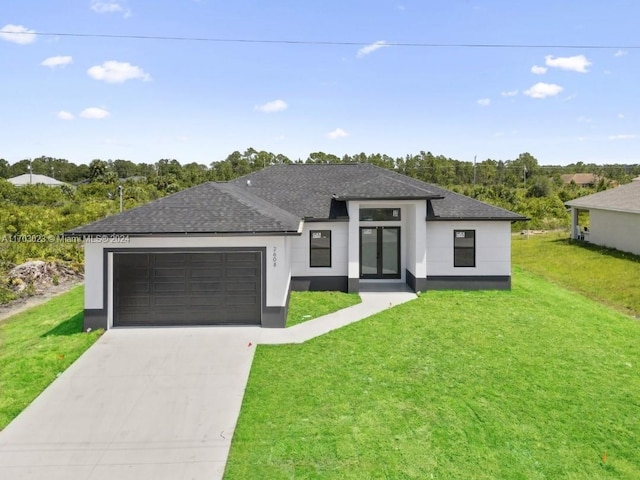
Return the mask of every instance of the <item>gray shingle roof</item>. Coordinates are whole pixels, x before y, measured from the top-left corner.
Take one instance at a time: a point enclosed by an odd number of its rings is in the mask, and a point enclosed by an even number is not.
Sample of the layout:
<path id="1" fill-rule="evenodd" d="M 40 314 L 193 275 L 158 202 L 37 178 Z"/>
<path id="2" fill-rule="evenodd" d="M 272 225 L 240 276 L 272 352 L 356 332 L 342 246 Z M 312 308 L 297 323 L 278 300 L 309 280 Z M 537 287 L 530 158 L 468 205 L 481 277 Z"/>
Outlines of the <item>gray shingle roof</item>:
<path id="1" fill-rule="evenodd" d="M 69 234 L 173 234 L 196 233 L 202 234 L 247 233 L 293 233 L 298 231 L 301 219 L 320 220 L 346 218 L 346 200 L 385 200 L 420 199 L 430 202 L 427 220 L 482 220 L 493 219 L 509 221 L 524 220 L 522 216 L 388 170 L 368 164 L 284 164 L 267 168 L 227 183 L 206 183 L 157 200 L 145 205 L 72 230 Z"/>
<path id="2" fill-rule="evenodd" d="M 411 199 L 430 199 L 433 214 L 428 220 L 463 219 L 493 219 L 515 221 L 527 218 L 511 212 L 389 170 L 369 164 L 294 164 L 274 166 L 237 179 L 231 183 L 246 184 L 248 179 L 251 183 L 250 189 L 255 195 L 296 214 L 303 218 L 324 219 L 332 218 L 331 211 L 331 199 L 334 194 L 338 200 Z"/>
<path id="3" fill-rule="evenodd" d="M 275 206 L 267 204 L 247 190 L 235 185 L 209 182 L 154 201 L 140 207 L 74 229 L 67 233 L 82 235 L 118 233 L 125 234 L 243 233 L 291 233 L 299 231 L 300 218 Z"/>
<path id="4" fill-rule="evenodd" d="M 565 203 L 569 206 L 577 207 L 636 213 L 640 213 L 640 181 L 636 180 L 628 184 L 622 185 L 618 187 L 575 199 Z"/>
<path id="5" fill-rule="evenodd" d="M 475 220 L 503 220 L 514 221 L 529 220 L 526 217 L 502 208 L 490 205 L 463 195 L 432 185 L 429 187 L 436 193 L 440 193 L 443 198 L 439 200 L 434 200 L 430 201 L 433 212 L 427 219 L 432 221 L 441 220 L 460 220 L 464 219 Z"/>
<path id="6" fill-rule="evenodd" d="M 233 184 L 245 185 L 248 179 L 251 183 L 250 189 L 257 196 L 269 202 L 304 218 L 326 219 L 331 218 L 332 197 L 339 200 L 356 199 L 397 199 L 430 198 L 436 196 L 431 193 L 426 184 L 381 168 L 366 164 L 284 164 L 270 167 L 232 181 Z"/>

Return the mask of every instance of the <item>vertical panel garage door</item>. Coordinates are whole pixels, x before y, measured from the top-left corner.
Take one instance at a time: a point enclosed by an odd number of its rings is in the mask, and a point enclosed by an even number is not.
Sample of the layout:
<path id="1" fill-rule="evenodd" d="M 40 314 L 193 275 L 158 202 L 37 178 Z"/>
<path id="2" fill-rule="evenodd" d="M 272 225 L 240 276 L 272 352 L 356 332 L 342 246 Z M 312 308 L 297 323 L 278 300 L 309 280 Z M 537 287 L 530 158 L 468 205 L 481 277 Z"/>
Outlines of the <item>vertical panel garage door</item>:
<path id="1" fill-rule="evenodd" d="M 114 253 L 114 326 L 167 326 L 243 324 L 260 324 L 261 302 L 261 253 L 253 251 L 222 251 L 218 252 L 155 253 Z"/>

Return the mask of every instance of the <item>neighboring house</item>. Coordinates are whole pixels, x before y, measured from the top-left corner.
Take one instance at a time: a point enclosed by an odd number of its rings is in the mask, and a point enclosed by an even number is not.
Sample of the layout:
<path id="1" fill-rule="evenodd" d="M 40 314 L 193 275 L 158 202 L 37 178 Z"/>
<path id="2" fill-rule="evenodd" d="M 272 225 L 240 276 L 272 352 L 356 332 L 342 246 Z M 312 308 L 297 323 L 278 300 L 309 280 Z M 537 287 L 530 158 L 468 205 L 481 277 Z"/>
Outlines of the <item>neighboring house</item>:
<path id="1" fill-rule="evenodd" d="M 415 291 L 438 289 L 509 289 L 511 284 L 511 222 L 527 219 L 519 215 L 370 164 L 291 164 L 273 166 L 227 183 L 205 183 L 73 230 L 66 234 L 85 237 L 85 328 L 150 325 L 250 324 L 284 328 L 290 290 L 330 290 L 356 292 L 367 283 L 386 282 L 406 283 Z"/>
<path id="2" fill-rule="evenodd" d="M 595 244 L 618 249 L 640 255 L 640 176 L 630 183 L 611 189 L 566 202 L 567 206 L 571 207 L 572 229 L 572 238 L 585 240 Z M 588 231 L 578 224 L 578 216 L 581 211 L 589 211 Z"/>
<path id="3" fill-rule="evenodd" d="M 28 173 L 7 179 L 7 181 L 17 186 L 22 186 L 32 184 L 43 184 L 49 186 L 60 186 L 64 185 L 64 182 L 59 181 L 54 178 L 45 175 Z"/>
<path id="4" fill-rule="evenodd" d="M 561 179 L 564 185 L 568 185 L 572 183 L 572 182 L 576 185 L 582 187 L 593 187 L 600 181 L 600 177 L 594 174 L 590 173 L 574 173 L 572 174 L 565 174 L 561 175 Z"/>

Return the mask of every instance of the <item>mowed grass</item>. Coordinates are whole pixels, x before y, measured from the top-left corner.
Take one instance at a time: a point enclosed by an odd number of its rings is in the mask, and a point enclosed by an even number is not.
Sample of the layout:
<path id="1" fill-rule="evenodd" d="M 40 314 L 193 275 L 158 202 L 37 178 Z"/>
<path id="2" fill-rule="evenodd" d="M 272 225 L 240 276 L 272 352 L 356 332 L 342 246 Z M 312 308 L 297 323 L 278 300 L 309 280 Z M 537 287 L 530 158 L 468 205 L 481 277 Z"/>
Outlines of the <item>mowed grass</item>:
<path id="1" fill-rule="evenodd" d="M 290 327 L 321 316 L 326 315 L 362 302 L 358 294 L 351 294 L 339 292 L 311 291 L 305 292 L 291 292 L 291 296 L 287 318 L 286 326 Z"/>
<path id="2" fill-rule="evenodd" d="M 101 332 L 82 333 L 84 287 L 76 287 L 71 291 L 54 298 L 47 303 L 11 317 L 0 323 L 0 430 L 5 427 L 62 372 L 69 366 L 90 346 L 97 340 Z"/>
<path id="3" fill-rule="evenodd" d="M 512 291 L 430 292 L 415 300 L 301 345 L 258 346 L 225 474 L 226 479 L 569 479 L 640 479 L 638 448 L 640 424 L 640 322 L 522 270 L 515 269 Z"/>
<path id="4" fill-rule="evenodd" d="M 523 236 L 515 237 L 512 246 L 513 264 L 540 275 L 549 280 L 590 297 L 630 315 L 640 318 L 640 257 L 627 253 L 582 242 L 571 241 L 566 232 L 531 236 L 527 239 Z"/>

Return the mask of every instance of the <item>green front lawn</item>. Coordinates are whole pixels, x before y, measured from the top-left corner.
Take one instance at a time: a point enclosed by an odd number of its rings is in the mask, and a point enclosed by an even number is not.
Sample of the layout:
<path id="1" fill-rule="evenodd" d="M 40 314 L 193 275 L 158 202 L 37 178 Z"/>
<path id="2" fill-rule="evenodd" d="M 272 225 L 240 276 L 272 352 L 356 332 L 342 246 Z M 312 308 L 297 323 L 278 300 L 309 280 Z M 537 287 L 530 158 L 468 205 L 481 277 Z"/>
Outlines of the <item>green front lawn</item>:
<path id="1" fill-rule="evenodd" d="M 97 340 L 101 332 L 82 333 L 84 287 L 77 287 L 69 292 L 59 296 L 42 305 L 16 315 L 0 323 L 0 431 L 12 420 L 60 374 Z"/>
<path id="2" fill-rule="evenodd" d="M 430 292 L 420 298 L 301 345 L 258 346 L 224 478 L 312 479 L 559 479 L 640 478 L 638 443 L 640 436 L 640 322 L 516 268 L 512 291 Z"/>
<path id="3" fill-rule="evenodd" d="M 526 237 L 522 236 L 516 237 L 512 243 L 513 257 L 513 264 L 527 270 L 538 274 L 551 281 L 588 296 L 623 312 L 640 318 L 640 257 L 627 253 L 582 242 L 571 241 L 565 232 Z"/>
<path id="4" fill-rule="evenodd" d="M 286 326 L 290 327 L 321 316 L 326 315 L 362 302 L 358 294 L 351 294 L 339 292 L 308 291 L 306 292 L 291 292 L 290 303 L 287 318 Z"/>

